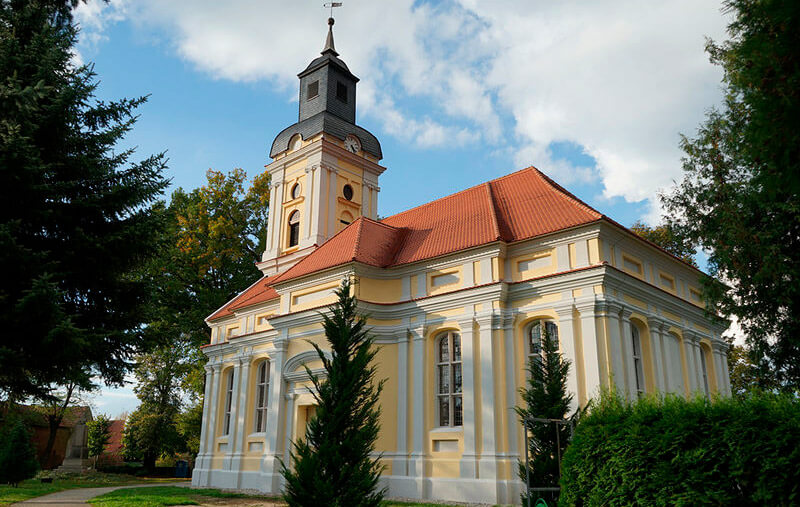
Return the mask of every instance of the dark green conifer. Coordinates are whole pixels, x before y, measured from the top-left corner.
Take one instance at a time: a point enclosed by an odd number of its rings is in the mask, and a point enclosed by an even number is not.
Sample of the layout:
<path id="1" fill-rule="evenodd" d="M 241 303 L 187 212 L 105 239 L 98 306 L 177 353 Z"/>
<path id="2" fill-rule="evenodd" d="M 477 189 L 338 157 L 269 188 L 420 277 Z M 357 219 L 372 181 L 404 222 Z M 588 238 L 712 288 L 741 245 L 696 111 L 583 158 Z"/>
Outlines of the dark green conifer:
<path id="1" fill-rule="evenodd" d="M 379 432 L 379 397 L 383 387 L 383 381 L 376 382 L 376 368 L 372 363 L 377 351 L 373 346 L 374 339 L 366 328 L 366 318 L 357 313 L 357 299 L 351 295 L 351 283 L 346 279 L 337 291 L 338 302 L 331 306 L 331 315 L 323 315 L 325 333 L 332 350 L 329 359 L 317 345 L 312 343 L 325 367 L 326 379 L 319 379 L 311 375 L 315 390 L 316 412 L 308 424 L 305 438 L 294 443 L 291 470 L 284 464 L 282 473 L 286 481 L 284 497 L 290 506 L 379 506 L 386 491 L 377 487 L 382 468 L 379 457 L 373 457 L 374 446 Z"/>
<path id="2" fill-rule="evenodd" d="M 526 386 L 520 390 L 524 405 L 515 409 L 521 421 L 532 418 L 559 420 L 567 420 L 573 395 L 567 392 L 566 382 L 571 362 L 564 359 L 558 349 L 558 338 L 542 321 L 533 325 L 538 327 L 540 339 L 540 355 L 532 355 L 528 366 L 529 378 Z M 560 479 L 559 462 L 559 455 L 563 456 L 570 436 L 570 426 L 566 424 L 558 424 L 550 422 L 533 422 L 528 424 L 529 437 L 527 471 L 525 461 L 520 461 L 518 471 L 519 477 L 524 483 L 529 476 L 531 487 L 557 487 Z M 540 498 L 555 502 L 558 497 L 557 493 L 532 493 L 531 506 Z M 528 499 L 524 490 L 521 498 L 523 505 L 528 505 Z"/>
<path id="3" fill-rule="evenodd" d="M 0 483 L 7 483 L 17 487 L 19 483 L 34 476 L 38 469 L 38 462 L 29 431 L 22 420 L 18 419 L 10 428 L 0 446 Z"/>

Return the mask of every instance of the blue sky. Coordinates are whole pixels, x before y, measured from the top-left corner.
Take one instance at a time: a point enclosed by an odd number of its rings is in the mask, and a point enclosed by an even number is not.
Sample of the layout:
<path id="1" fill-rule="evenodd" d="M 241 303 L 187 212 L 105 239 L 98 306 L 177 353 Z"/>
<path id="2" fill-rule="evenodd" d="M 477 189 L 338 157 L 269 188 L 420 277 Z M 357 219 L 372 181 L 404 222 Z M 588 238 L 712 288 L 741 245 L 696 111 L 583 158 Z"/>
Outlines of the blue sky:
<path id="1" fill-rule="evenodd" d="M 527 0 L 391 1 L 345 0 L 345 7 L 337 10 L 334 32 L 339 55 L 359 78 L 358 122 L 381 140 L 386 170 L 380 181 L 379 215 L 389 215 L 530 165 L 537 166 L 590 205 L 627 226 L 639 218 L 654 224 L 660 214 L 656 194 L 680 176 L 679 132 L 691 135 L 708 108 L 720 102 L 720 73 L 704 55 L 704 37 L 723 38 L 725 22 L 718 1 L 672 0 L 653 5 L 639 1 L 531 2 Z M 106 100 L 149 94 L 151 99 L 139 110 L 141 117 L 124 144 L 137 147 L 140 157 L 166 150 L 173 187 L 194 188 L 203 184 L 207 168 L 225 171 L 241 166 L 251 177 L 263 170 L 274 135 L 297 119 L 297 73 L 322 50 L 328 15 L 321 2 L 159 0 L 113 0 L 108 4 L 92 0 L 77 12 L 83 31 L 76 59 L 94 63 L 100 82 L 97 97 Z M 137 405 L 131 390 L 106 390 L 95 402 L 97 409 L 114 416 Z"/>

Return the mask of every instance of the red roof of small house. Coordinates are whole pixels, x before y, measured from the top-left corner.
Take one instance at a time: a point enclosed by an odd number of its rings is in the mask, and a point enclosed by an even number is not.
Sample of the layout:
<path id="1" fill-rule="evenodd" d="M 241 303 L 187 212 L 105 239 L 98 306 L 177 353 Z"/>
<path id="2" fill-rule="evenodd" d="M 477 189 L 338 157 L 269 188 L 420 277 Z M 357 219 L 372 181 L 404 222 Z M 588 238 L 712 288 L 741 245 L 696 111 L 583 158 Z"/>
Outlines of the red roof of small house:
<path id="1" fill-rule="evenodd" d="M 121 454 L 123 446 L 123 435 L 126 420 L 114 420 L 110 421 L 109 432 L 109 439 L 104 451 L 106 454 Z"/>
<path id="2" fill-rule="evenodd" d="M 353 262 L 384 268 L 416 262 L 499 241 L 513 242 L 527 239 L 599 220 L 604 216 L 581 201 L 534 167 L 530 167 L 388 217 L 379 222 L 363 217 L 359 218 L 285 272 L 276 276 L 262 278 L 207 319 L 214 320 L 231 315 L 236 310 L 279 297 L 271 285 Z"/>

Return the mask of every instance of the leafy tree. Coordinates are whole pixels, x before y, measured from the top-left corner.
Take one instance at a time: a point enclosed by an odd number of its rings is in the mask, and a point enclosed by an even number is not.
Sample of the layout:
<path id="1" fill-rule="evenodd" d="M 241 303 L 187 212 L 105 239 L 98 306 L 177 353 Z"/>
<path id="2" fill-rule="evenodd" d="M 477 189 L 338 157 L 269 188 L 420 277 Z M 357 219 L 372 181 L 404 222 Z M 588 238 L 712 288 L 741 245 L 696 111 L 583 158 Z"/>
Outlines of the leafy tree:
<path id="1" fill-rule="evenodd" d="M 162 175 L 166 159 L 160 154 L 133 163 L 133 150 L 114 150 L 136 121 L 136 108 L 146 101 L 145 97 L 108 102 L 95 99 L 98 82 L 91 66 L 77 66 L 72 62 L 77 33 L 71 10 L 78 0 L 3 0 L 0 4 L 0 269 L 5 274 L 0 289 L 0 325 L 5 335 L 0 344 L 0 394 L 18 401 L 29 395 L 48 396 L 48 385 L 73 383 L 87 388 L 96 374 L 110 383 L 121 383 L 131 355 L 143 347 L 140 313 L 145 294 L 143 285 L 130 276 L 155 251 L 152 239 L 160 225 L 150 208 L 167 184 Z"/>
<path id="2" fill-rule="evenodd" d="M 106 414 L 99 414 L 94 420 L 87 422 L 87 433 L 88 455 L 94 457 L 94 467 L 96 470 L 98 457 L 103 453 L 110 439 L 110 433 L 111 421 Z"/>
<path id="3" fill-rule="evenodd" d="M 183 450 L 185 446 L 177 427 L 177 419 L 183 405 L 182 394 L 180 387 L 182 380 L 194 366 L 191 360 L 190 349 L 195 348 L 190 343 L 174 341 L 170 346 L 161 347 L 141 357 L 134 371 L 137 380 L 137 384 L 134 390 L 141 403 L 137 410 L 127 419 L 123 440 L 128 456 L 142 460 L 146 469 L 153 470 L 157 457 Z"/>
<path id="4" fill-rule="evenodd" d="M 198 453 L 200 435 L 205 356 L 199 351 L 199 346 L 209 342 L 209 332 L 204 319 L 260 276 L 254 265 L 263 246 L 261 238 L 266 227 L 266 214 L 268 202 L 268 176 L 256 176 L 246 189 L 247 175 L 239 168 L 227 174 L 208 170 L 208 184 L 187 193 L 182 188 L 175 191 L 168 206 L 162 203 L 157 210 L 166 225 L 159 239 L 159 254 L 140 271 L 140 276 L 149 288 L 150 297 L 145 312 L 147 324 L 144 333 L 153 342 L 165 344 L 154 352 L 142 355 L 136 373 L 139 384 L 137 394 L 142 402 L 138 421 L 158 420 L 171 426 L 163 441 L 154 433 L 152 438 L 143 438 L 137 446 L 139 450 L 148 449 L 153 456 L 175 447 L 176 435 L 188 445 L 188 451 Z"/>
<path id="5" fill-rule="evenodd" d="M 757 390 L 764 390 L 768 391 L 778 389 L 778 385 L 774 377 L 768 374 L 764 377 L 761 371 L 753 362 L 750 355 L 750 351 L 744 346 L 736 345 L 731 345 L 727 358 L 730 375 L 731 391 L 734 396 L 743 397 Z"/>
<path id="6" fill-rule="evenodd" d="M 772 373 L 786 390 L 800 390 L 800 201 L 800 34 L 800 2 L 773 0 L 726 0 L 724 6 L 734 17 L 727 29 L 731 39 L 720 44 L 710 41 L 706 45 L 712 62 L 723 67 L 726 92 L 724 107 L 709 111 L 695 138 L 684 137 L 682 141 L 684 178 L 673 192 L 661 197 L 669 215 L 668 224 L 684 239 L 708 247 L 710 274 L 727 282 L 727 287 L 708 278 L 703 282 L 706 298 L 715 313 L 736 316 L 746 334 L 746 342 L 762 377 Z"/>
<path id="7" fill-rule="evenodd" d="M 376 383 L 376 368 L 373 363 L 377 350 L 373 347 L 374 339 L 366 328 L 366 318 L 357 313 L 357 300 L 351 293 L 351 283 L 346 279 L 336 293 L 338 300 L 330 309 L 331 315 L 323 315 L 325 334 L 331 346 L 331 360 L 312 342 L 328 377 L 323 380 L 316 378 L 306 367 L 315 388 L 312 392 L 317 403 L 315 415 L 309 421 L 305 438 L 295 442 L 291 453 L 292 469 L 283 464 L 282 473 L 286 481 L 284 498 L 290 506 L 326 505 L 339 506 L 379 506 L 386 491 L 376 489 L 382 469 L 378 458 L 371 457 L 379 431 L 380 408 L 378 404 L 384 381 Z"/>
<path id="8" fill-rule="evenodd" d="M 21 482 L 34 476 L 39 467 L 29 431 L 21 419 L 17 419 L 5 436 L 4 441 L 0 442 L 0 482 L 9 483 L 16 487 Z"/>
<path id="9" fill-rule="evenodd" d="M 551 336 L 545 324 L 535 324 L 539 326 L 541 339 L 541 358 L 532 355 L 527 369 L 529 374 L 527 385 L 520 390 L 524 404 L 514 408 L 523 425 L 530 418 L 557 420 L 567 420 L 569 409 L 574 395 L 567 392 L 567 378 L 571 362 L 564 359 L 558 351 L 557 338 Z M 530 422 L 526 425 L 529 431 L 528 451 L 529 459 L 527 463 L 520 460 L 518 470 L 519 478 L 525 483 L 529 475 L 531 487 L 556 487 L 559 483 L 560 474 L 559 465 L 559 456 L 564 454 L 570 435 L 570 429 L 568 425 L 551 422 Z M 535 502 L 538 498 L 551 496 L 549 494 L 535 493 L 530 502 Z M 528 499 L 525 492 L 522 493 L 522 504 L 527 505 Z M 552 499 L 557 500 L 557 494 L 553 494 Z"/>
<path id="10" fill-rule="evenodd" d="M 641 221 L 636 221 L 629 229 L 639 236 L 653 243 L 693 266 L 698 267 L 694 257 L 695 251 L 691 244 L 684 239 L 677 235 L 673 227 L 669 224 L 663 224 L 651 227 Z"/>

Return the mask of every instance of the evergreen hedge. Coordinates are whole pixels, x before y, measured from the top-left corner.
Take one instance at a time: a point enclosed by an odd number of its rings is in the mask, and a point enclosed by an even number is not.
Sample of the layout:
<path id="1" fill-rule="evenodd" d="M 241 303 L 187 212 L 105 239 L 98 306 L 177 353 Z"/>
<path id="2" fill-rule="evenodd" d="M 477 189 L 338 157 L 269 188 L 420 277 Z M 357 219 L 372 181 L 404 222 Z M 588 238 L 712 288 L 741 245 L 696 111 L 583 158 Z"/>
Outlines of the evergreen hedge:
<path id="1" fill-rule="evenodd" d="M 672 396 L 665 399 L 647 398 L 630 404 L 616 395 L 604 393 L 600 400 L 579 423 L 562 462 L 560 505 L 792 505 L 800 503 L 800 402 L 794 397 L 770 394 L 753 394 L 742 399 L 721 398 L 711 401 L 701 398 L 690 400 Z"/>

